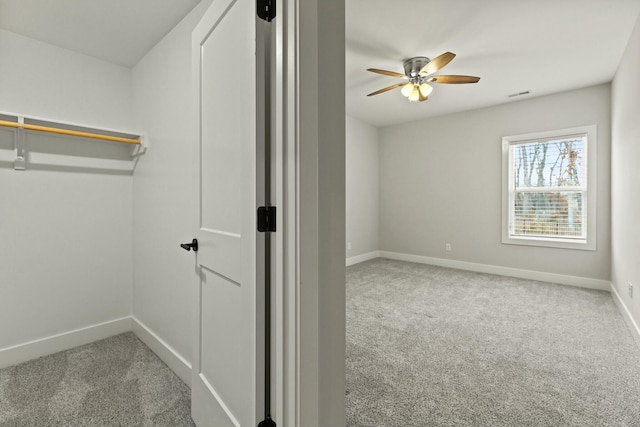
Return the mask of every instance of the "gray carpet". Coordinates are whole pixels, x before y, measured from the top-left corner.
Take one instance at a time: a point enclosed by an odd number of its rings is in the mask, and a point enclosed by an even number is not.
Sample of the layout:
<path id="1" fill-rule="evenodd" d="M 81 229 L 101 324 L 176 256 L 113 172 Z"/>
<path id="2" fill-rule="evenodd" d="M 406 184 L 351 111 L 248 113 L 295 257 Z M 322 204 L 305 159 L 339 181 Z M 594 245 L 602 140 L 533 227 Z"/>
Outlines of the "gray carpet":
<path id="1" fill-rule="evenodd" d="M 349 426 L 480 426 L 539 427 L 640 426 L 640 351 L 608 293 L 572 287 L 383 259 L 377 259 L 347 268 L 347 420 Z"/>
<path id="2" fill-rule="evenodd" d="M 87 345 L 0 370 L 0 427 L 33 427 L 64 426 L 91 427 L 140 426 L 169 427 L 194 426 L 190 413 L 190 389 L 140 341 L 130 332 Z"/>

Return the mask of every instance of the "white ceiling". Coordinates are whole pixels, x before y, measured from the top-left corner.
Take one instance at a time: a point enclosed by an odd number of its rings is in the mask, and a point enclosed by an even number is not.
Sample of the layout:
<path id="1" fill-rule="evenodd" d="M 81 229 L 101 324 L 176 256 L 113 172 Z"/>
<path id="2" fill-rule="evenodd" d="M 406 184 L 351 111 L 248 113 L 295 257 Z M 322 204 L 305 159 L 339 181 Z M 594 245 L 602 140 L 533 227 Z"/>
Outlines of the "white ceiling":
<path id="1" fill-rule="evenodd" d="M 345 0 L 347 17 L 346 36 L 346 95 L 347 113 L 377 126 L 382 126 L 497 104 L 607 82 L 612 79 L 640 10 L 640 0 Z M 200 0 L 0 0 L 0 28 L 127 67 L 132 67 L 197 4 Z M 370 67 L 402 72 L 402 60 L 415 56 L 435 57 L 447 51 L 455 52 L 458 56 L 437 74 L 458 74 L 481 76 L 480 83 L 465 85 L 434 85 L 434 91 L 425 103 L 410 103 L 396 90 L 370 97 L 365 94 L 400 81 L 394 78 L 366 72 Z M 510 99 L 507 94 L 531 90 L 531 95 Z"/>
<path id="2" fill-rule="evenodd" d="M 348 114 L 377 126 L 394 124 L 533 97 L 611 81 L 640 11 L 640 0 L 346 0 L 346 101 Z M 367 72 L 366 68 L 379 68 L 403 73 L 402 60 L 415 56 L 435 57 L 447 51 L 455 52 L 458 56 L 437 74 L 462 74 L 482 77 L 478 84 L 455 85 L 433 84 L 434 90 L 426 102 L 410 104 L 397 89 L 369 98 L 366 94 L 402 80 Z M 506 95 L 529 90 L 532 94 L 511 99 Z"/>
<path id="3" fill-rule="evenodd" d="M 0 28 L 67 49 L 91 56 L 129 68 L 133 66 L 183 18 L 200 0 L 0 0 Z"/>

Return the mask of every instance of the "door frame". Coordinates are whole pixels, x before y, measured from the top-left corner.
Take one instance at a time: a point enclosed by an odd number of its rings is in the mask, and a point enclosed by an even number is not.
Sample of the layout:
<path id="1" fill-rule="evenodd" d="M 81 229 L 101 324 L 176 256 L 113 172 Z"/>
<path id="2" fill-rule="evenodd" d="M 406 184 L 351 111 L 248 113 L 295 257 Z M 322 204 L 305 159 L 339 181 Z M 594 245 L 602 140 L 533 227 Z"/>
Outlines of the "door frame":
<path id="1" fill-rule="evenodd" d="M 344 0 L 280 0 L 274 27 L 273 78 L 274 110 L 272 163 L 274 167 L 273 192 L 275 204 L 278 208 L 278 232 L 274 233 L 273 285 L 273 338 L 274 348 L 272 384 L 274 420 L 281 426 L 298 427 L 345 426 L 345 119 L 344 85 L 345 15 Z"/>
<path id="2" fill-rule="evenodd" d="M 273 254 L 272 259 L 272 302 L 273 306 L 272 331 L 273 354 L 271 368 L 273 372 L 272 379 L 272 415 L 278 425 L 296 427 L 300 425 L 298 419 L 299 409 L 298 404 L 297 317 L 298 310 L 297 293 L 297 205 L 296 177 L 297 161 L 296 148 L 297 140 L 296 136 L 297 80 L 295 70 L 295 32 L 291 32 L 295 25 L 294 12 L 297 0 L 282 0 L 278 6 L 276 19 L 272 23 L 272 64 L 276 64 L 272 72 L 272 134 L 272 187 L 273 203 L 278 208 L 277 225 L 277 232 L 272 235 Z"/>

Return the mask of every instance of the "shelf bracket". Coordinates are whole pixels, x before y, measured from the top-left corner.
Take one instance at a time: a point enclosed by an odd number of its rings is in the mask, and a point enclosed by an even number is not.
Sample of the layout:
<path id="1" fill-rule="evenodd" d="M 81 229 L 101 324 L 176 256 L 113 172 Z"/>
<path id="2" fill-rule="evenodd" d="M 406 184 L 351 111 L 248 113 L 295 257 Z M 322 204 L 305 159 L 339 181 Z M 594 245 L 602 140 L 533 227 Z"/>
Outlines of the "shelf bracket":
<path id="1" fill-rule="evenodd" d="M 145 154 L 149 146 L 148 141 L 148 140 L 145 135 L 141 135 L 139 136 L 140 144 L 138 150 L 136 154 Z"/>
<path id="2" fill-rule="evenodd" d="M 24 127 L 20 126 L 16 128 L 14 136 L 15 147 L 16 153 L 16 157 L 14 161 L 14 170 L 25 171 L 26 169 L 25 137 L 25 132 Z M 19 115 L 18 120 L 18 124 L 24 124 L 24 117 L 20 116 Z"/>

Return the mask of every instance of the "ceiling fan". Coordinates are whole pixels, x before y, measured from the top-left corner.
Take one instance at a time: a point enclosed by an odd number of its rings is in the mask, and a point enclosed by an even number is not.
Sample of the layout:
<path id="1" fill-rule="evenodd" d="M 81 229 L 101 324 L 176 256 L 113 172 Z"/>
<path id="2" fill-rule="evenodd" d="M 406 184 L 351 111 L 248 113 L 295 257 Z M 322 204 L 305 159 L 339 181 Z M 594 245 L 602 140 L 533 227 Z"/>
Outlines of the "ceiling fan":
<path id="1" fill-rule="evenodd" d="M 458 84 L 477 83 L 480 79 L 479 77 L 455 75 L 447 75 L 431 76 L 436 72 L 453 60 L 456 55 L 450 52 L 447 52 L 431 60 L 426 57 L 415 57 L 408 59 L 403 63 L 404 69 L 404 74 L 390 71 L 372 68 L 366 70 L 379 74 L 405 79 L 405 81 L 376 91 L 369 94 L 366 96 L 372 96 L 402 87 L 401 91 L 411 102 L 427 100 L 429 95 L 433 89 L 428 83 Z"/>

